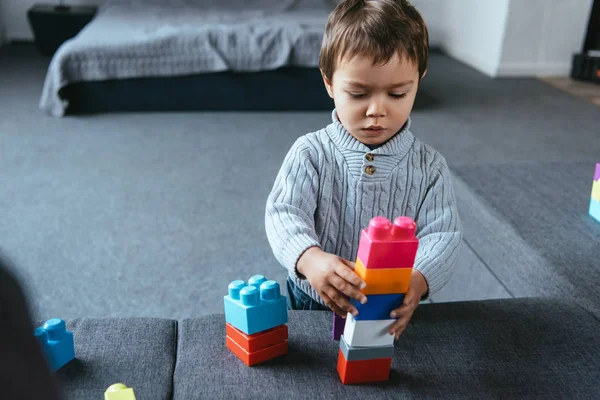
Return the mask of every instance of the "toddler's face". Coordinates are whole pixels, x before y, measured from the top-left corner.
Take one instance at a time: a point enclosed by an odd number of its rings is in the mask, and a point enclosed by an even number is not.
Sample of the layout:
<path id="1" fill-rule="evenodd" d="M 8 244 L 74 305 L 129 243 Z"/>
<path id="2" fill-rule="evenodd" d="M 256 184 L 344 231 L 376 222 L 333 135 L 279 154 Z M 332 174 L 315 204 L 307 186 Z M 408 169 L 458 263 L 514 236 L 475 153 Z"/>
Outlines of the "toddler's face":
<path id="1" fill-rule="evenodd" d="M 419 73 L 416 65 L 397 55 L 384 65 L 374 65 L 370 57 L 357 56 L 350 60 L 342 60 L 335 71 L 331 82 L 324 78 L 327 91 L 334 101 L 338 117 L 343 126 L 348 130 L 351 135 L 364 144 L 373 145 L 381 144 L 390 138 L 406 123 L 413 106 L 419 83 Z"/>

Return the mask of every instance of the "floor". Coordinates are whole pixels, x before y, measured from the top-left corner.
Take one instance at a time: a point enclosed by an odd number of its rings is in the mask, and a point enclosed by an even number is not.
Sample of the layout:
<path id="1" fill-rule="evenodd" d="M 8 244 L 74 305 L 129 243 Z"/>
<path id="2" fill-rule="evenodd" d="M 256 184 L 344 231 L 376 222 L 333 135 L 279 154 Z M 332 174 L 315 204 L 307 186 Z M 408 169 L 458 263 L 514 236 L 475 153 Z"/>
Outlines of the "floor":
<path id="1" fill-rule="evenodd" d="M 282 283 L 287 272 L 275 262 L 264 232 L 264 204 L 284 155 L 298 136 L 321 128 L 331 121 L 330 111 L 287 113 L 118 113 L 52 118 L 39 110 L 38 103 L 49 60 L 40 56 L 32 46 L 11 46 L 0 49 L 0 187 L 4 188 L 0 194 L 0 250 L 5 249 L 18 263 L 37 318 L 64 317 L 147 316 L 181 318 L 222 311 L 222 297 L 228 283 L 260 271 Z M 429 71 L 420 92 L 422 106 L 412 112 L 414 135 L 444 154 L 450 166 L 531 161 L 596 159 L 600 153 L 598 130 L 600 108 L 535 79 L 491 79 L 441 54 L 431 54 Z M 510 291 L 499 283 L 489 265 L 483 262 L 475 240 L 466 239 L 455 274 L 447 286 L 433 297 L 436 302 L 511 297 Z M 464 199 L 469 188 L 456 184 Z"/>
<path id="2" fill-rule="evenodd" d="M 586 100 L 600 107 L 600 84 L 592 82 L 575 80 L 568 77 L 540 77 L 540 81 L 544 82 L 572 95 Z"/>

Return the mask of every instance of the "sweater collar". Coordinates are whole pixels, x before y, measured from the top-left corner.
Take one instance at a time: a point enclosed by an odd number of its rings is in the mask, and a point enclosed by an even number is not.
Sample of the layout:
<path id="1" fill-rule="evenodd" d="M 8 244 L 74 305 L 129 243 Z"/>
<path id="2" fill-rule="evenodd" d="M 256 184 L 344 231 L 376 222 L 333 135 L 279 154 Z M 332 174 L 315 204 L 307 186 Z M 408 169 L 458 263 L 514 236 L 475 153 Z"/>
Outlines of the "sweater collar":
<path id="1" fill-rule="evenodd" d="M 394 155 L 402 157 L 408 152 L 414 141 L 414 137 L 409 129 L 411 124 L 410 116 L 402 129 L 380 147 L 371 151 L 369 147 L 362 143 L 352 136 L 340 122 L 335 108 L 332 113 L 332 124 L 328 125 L 327 130 L 328 134 L 333 142 L 340 148 L 354 151 L 377 154 L 388 155 Z"/>

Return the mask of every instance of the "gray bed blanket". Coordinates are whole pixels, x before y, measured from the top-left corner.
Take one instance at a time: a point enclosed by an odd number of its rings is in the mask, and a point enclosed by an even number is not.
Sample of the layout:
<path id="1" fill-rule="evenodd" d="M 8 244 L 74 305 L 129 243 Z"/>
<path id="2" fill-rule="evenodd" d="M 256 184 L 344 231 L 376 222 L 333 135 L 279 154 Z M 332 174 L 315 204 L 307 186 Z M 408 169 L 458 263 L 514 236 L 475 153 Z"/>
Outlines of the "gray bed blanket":
<path id="1" fill-rule="evenodd" d="M 165 77 L 225 71 L 249 72 L 263 70 L 271 70 L 284 66 L 317 67 L 324 26 L 337 0 L 108 0 L 101 5 L 95 18 L 74 38 L 65 42 L 54 55 L 49 66 L 40 102 L 40 108 L 54 116 L 63 116 L 68 106 L 67 100 L 60 98 L 60 89 L 74 82 L 150 77 Z"/>

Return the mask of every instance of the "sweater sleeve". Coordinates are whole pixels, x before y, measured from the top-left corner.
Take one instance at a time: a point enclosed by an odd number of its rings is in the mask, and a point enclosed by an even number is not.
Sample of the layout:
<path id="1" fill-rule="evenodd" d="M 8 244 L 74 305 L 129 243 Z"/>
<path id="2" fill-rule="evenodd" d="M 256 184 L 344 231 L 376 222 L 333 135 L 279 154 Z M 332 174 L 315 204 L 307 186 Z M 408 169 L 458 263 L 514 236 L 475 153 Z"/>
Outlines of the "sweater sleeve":
<path id="1" fill-rule="evenodd" d="M 445 159 L 442 157 L 440 162 L 433 168 L 426 194 L 416 215 L 417 235 L 419 239 L 419 246 L 414 267 L 423 274 L 429 286 L 429 292 L 425 295 L 424 299 L 430 296 L 439 290 L 449 281 L 457 260 L 462 240 L 462 224 L 459 217 L 453 188 L 451 180 L 451 175 Z"/>
<path id="2" fill-rule="evenodd" d="M 292 147 L 285 158 L 267 200 L 265 216 L 265 225 L 267 237 L 275 257 L 292 275 L 301 279 L 306 279 L 303 275 L 298 273 L 296 266 L 298 259 L 309 248 L 315 246 L 321 247 L 315 231 L 314 215 L 316 210 L 318 191 L 318 176 L 314 161 L 310 157 L 309 148 L 301 137 Z"/>

